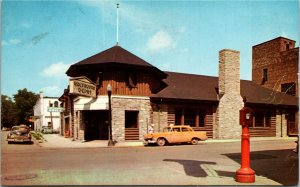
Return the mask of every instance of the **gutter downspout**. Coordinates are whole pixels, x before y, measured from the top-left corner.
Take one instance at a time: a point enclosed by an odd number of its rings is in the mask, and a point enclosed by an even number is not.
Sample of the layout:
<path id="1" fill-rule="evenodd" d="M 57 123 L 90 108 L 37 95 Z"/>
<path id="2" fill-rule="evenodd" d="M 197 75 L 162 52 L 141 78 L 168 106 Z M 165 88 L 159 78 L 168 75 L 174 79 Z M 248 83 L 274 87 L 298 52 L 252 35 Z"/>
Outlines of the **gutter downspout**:
<path id="1" fill-rule="evenodd" d="M 283 119 L 282 121 L 283 115 L 282 116 L 283 113 L 281 108 L 281 137 L 283 137 L 283 131 L 282 133 L 283 129 Z"/>

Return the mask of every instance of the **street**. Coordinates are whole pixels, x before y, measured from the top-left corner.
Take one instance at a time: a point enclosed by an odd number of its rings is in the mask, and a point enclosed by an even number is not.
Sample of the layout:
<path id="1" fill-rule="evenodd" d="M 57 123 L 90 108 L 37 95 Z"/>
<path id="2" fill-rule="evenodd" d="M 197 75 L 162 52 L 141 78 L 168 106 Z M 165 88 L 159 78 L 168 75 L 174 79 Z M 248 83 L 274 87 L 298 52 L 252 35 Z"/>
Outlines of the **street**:
<path id="1" fill-rule="evenodd" d="M 177 145 L 161 147 L 156 146 L 144 147 L 86 148 L 47 148 L 38 146 L 36 142 L 33 144 L 7 144 L 5 138 L 7 132 L 2 132 L 2 175 L 1 177 L 2 185 L 245 185 L 245 183 L 239 183 L 235 182 L 235 172 L 240 166 L 240 142 L 216 143 L 208 143 L 202 142 L 197 145 Z M 291 140 L 271 140 L 267 141 L 259 141 L 251 142 L 251 167 L 256 173 L 256 185 L 296 185 L 298 182 L 298 155 L 292 151 L 296 144 Z"/>

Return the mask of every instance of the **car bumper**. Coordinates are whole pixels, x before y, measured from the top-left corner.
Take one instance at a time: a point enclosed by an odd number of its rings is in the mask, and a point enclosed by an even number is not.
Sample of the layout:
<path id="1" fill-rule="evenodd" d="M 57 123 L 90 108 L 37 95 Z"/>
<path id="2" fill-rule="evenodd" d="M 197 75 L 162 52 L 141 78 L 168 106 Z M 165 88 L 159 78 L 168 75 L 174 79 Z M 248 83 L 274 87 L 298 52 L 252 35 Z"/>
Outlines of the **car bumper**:
<path id="1" fill-rule="evenodd" d="M 31 139 L 29 138 L 7 138 L 7 141 L 10 142 L 31 142 Z"/>
<path id="2" fill-rule="evenodd" d="M 153 140 L 147 139 L 149 140 L 144 140 L 143 144 L 144 142 L 144 146 L 145 145 L 157 143 L 155 142 L 157 141 Z"/>

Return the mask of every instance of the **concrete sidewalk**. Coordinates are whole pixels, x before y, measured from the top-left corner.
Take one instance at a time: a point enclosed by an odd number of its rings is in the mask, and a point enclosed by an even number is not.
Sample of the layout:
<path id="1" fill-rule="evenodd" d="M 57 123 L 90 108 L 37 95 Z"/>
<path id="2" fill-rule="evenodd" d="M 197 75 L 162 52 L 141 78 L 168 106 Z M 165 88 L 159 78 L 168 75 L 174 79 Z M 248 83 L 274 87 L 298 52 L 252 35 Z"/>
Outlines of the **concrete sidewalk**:
<path id="1" fill-rule="evenodd" d="M 76 140 L 75 141 L 70 138 L 66 138 L 58 134 L 43 134 L 45 141 L 36 141 L 37 143 L 40 147 L 55 148 L 87 148 L 108 147 L 108 141 L 106 140 L 99 140 L 87 141 L 83 142 Z M 298 139 L 295 137 L 254 137 L 250 139 L 253 141 L 284 140 L 292 140 L 296 141 Z M 143 146 L 143 142 L 141 141 L 128 141 L 124 142 L 120 142 L 116 143 L 114 147 L 122 147 Z M 239 142 L 242 140 L 238 139 L 231 139 L 221 140 L 207 139 L 209 140 L 199 142 L 199 144 L 214 143 Z"/>
<path id="2" fill-rule="evenodd" d="M 43 139 L 44 137 L 45 141 L 37 141 L 36 139 L 37 144 L 41 147 L 54 148 L 93 148 L 108 147 L 108 140 L 100 140 L 86 141 L 82 142 L 77 140 L 73 140 L 72 138 L 66 138 L 58 134 L 43 134 Z M 143 142 L 139 141 L 131 141 L 129 142 L 119 142 L 115 144 L 115 147 L 124 147 L 139 146 L 143 146 Z"/>

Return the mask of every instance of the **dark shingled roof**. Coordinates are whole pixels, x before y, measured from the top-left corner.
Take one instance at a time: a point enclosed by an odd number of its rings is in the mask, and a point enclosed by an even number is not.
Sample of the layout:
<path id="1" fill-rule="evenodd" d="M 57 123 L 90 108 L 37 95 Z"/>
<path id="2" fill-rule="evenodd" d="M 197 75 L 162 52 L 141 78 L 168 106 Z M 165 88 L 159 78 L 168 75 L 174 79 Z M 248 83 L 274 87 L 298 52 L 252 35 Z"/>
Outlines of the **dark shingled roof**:
<path id="1" fill-rule="evenodd" d="M 87 58 L 81 61 L 70 66 L 66 73 L 68 76 L 72 76 L 72 75 L 75 70 L 75 69 L 79 71 L 82 66 L 91 65 L 114 65 L 112 64 L 119 65 L 128 65 L 138 67 L 147 68 L 153 70 L 164 78 L 167 77 L 165 73 L 149 63 L 128 51 L 121 47 L 117 45 L 106 50 Z"/>
<path id="2" fill-rule="evenodd" d="M 117 45 L 106 50 L 94 55 L 75 64 L 73 65 L 78 65 L 97 64 L 109 63 L 112 62 L 125 64 L 132 65 L 145 66 L 149 67 L 153 67 L 152 65 L 135 55 L 131 53 L 123 48 Z"/>
<path id="3" fill-rule="evenodd" d="M 218 77 L 205 76 L 201 75 L 188 74 L 171 72 L 164 72 L 169 76 L 163 80 L 168 86 L 156 94 L 152 95 L 151 98 L 179 99 L 192 100 L 205 101 L 218 102 Z M 246 96 L 248 103 L 262 104 L 281 105 L 298 106 L 298 97 L 291 96 L 283 93 L 274 91 L 270 89 L 264 88 L 250 81 L 245 80 L 241 80 L 241 96 Z"/>

